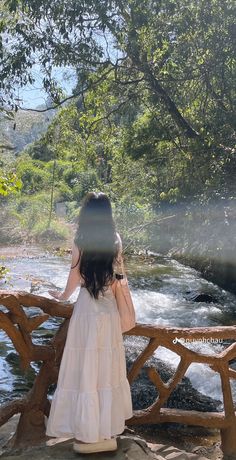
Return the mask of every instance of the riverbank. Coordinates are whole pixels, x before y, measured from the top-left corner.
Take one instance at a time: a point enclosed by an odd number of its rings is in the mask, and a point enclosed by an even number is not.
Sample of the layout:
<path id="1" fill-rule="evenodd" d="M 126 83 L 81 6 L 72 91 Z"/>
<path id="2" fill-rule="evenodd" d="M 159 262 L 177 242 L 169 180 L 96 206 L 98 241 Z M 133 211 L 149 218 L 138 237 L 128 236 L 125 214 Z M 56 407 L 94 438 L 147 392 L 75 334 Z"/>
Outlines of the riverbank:
<path id="1" fill-rule="evenodd" d="M 230 252 L 230 254 L 219 254 L 214 257 L 210 254 L 209 255 L 205 254 L 200 255 L 195 253 L 195 251 L 188 250 L 187 251 L 185 247 L 180 249 L 173 249 L 168 252 L 169 256 L 177 260 L 185 265 L 189 266 L 199 271 L 204 278 L 209 281 L 234 294 L 236 294 L 236 260 L 233 251 Z"/>

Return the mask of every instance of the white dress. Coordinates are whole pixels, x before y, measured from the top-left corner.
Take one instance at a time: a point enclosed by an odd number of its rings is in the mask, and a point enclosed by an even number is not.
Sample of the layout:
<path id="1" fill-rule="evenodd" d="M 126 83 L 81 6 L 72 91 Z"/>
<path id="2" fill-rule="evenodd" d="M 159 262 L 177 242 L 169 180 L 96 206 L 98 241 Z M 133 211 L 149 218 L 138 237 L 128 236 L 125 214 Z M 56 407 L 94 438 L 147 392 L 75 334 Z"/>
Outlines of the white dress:
<path id="1" fill-rule="evenodd" d="M 100 293 L 98 299 L 92 298 L 86 288 L 81 287 L 69 324 L 67 337 L 60 368 L 57 387 L 53 397 L 47 426 L 46 435 L 54 437 L 71 437 L 84 442 L 92 443 L 104 439 L 108 439 L 124 431 L 125 421 L 132 416 L 132 405 L 130 388 L 126 373 L 125 351 L 124 347 L 119 314 L 111 287 L 106 290 L 104 294 Z"/>

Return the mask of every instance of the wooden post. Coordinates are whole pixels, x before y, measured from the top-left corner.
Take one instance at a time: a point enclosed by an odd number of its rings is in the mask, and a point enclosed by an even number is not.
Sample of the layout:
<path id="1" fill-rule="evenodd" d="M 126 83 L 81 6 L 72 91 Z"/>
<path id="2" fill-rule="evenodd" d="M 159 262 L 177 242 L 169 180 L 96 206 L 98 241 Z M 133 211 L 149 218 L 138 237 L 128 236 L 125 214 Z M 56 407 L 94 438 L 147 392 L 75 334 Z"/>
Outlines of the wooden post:
<path id="1" fill-rule="evenodd" d="M 224 460 L 236 460 L 236 423 L 235 416 L 234 418 L 230 424 L 227 428 L 223 428 L 220 430 L 221 436 L 221 449 L 224 455 Z"/>
<path id="2" fill-rule="evenodd" d="M 234 459 L 236 460 L 236 420 L 233 401 L 231 388 L 229 376 L 229 372 L 228 363 L 224 363 L 220 365 L 219 370 L 221 381 L 225 413 L 225 418 L 229 421 L 229 425 L 224 428 L 221 428 L 220 432 L 221 434 L 221 448 L 224 455 L 224 459 L 232 460 Z"/>

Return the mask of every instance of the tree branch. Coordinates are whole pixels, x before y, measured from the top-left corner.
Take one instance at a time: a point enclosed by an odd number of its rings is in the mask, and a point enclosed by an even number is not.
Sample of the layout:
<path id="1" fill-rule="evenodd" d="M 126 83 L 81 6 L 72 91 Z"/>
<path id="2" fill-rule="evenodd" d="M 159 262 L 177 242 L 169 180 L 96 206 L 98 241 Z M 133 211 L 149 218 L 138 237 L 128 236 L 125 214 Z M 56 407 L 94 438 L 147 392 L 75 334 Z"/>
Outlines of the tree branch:
<path id="1" fill-rule="evenodd" d="M 91 128 L 95 125 L 104 120 L 109 120 L 109 117 L 113 114 L 119 112 L 119 111 L 121 108 L 121 107 L 125 106 L 128 102 L 132 100 L 133 96 L 132 94 L 128 99 L 120 103 L 116 108 L 112 110 L 104 116 L 99 118 L 100 119 L 95 120 L 91 123 L 90 128 Z"/>
<path id="2" fill-rule="evenodd" d="M 46 112 L 50 110 L 54 110 L 61 106 L 68 101 L 76 98 L 80 96 L 85 92 L 89 90 L 100 83 L 102 81 L 103 81 L 106 76 L 113 71 L 113 68 L 110 68 L 109 70 L 99 77 L 96 81 L 91 83 L 87 85 L 87 87 L 72 95 L 65 98 L 53 106 L 47 107 L 44 109 L 35 109 L 22 107 L 18 108 L 23 111 L 35 112 L 39 112 L 41 113 Z"/>

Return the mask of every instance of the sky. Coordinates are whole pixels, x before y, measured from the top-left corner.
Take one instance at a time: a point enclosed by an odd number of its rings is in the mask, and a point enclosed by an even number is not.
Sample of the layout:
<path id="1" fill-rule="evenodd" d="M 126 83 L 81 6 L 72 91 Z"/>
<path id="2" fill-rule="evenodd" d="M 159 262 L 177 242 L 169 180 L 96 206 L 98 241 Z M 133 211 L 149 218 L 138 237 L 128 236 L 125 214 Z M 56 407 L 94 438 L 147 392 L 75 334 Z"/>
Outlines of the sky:
<path id="1" fill-rule="evenodd" d="M 43 89 L 42 80 L 42 72 L 39 64 L 35 64 L 32 74 L 35 79 L 35 83 L 32 85 L 28 85 L 25 87 L 18 90 L 18 98 L 22 99 L 21 106 L 25 108 L 36 108 L 42 104 L 46 105 L 47 100 L 48 96 Z M 55 67 L 53 70 L 53 77 L 60 83 L 60 87 L 65 91 L 66 96 L 70 96 L 74 87 L 75 87 L 77 80 L 76 74 L 75 70 L 69 67 Z M 100 45 L 102 45 L 104 53 L 104 58 L 108 58 L 112 60 L 116 61 L 117 58 L 121 57 L 121 52 L 114 47 L 114 41 L 112 36 L 108 33 L 106 33 L 106 40 L 104 35 L 97 34 L 97 40 Z"/>
<path id="2" fill-rule="evenodd" d="M 21 106 L 25 108 L 36 108 L 42 105 L 46 105 L 48 96 L 43 89 L 42 80 L 42 75 L 40 69 L 40 67 L 36 65 L 32 73 L 35 79 L 35 83 L 32 85 L 28 85 L 25 87 L 18 90 L 18 96 L 21 101 Z M 61 87 L 65 92 L 67 96 L 71 95 L 76 83 L 76 75 L 74 70 L 68 67 L 62 68 L 54 68 L 53 76 L 59 81 Z"/>

